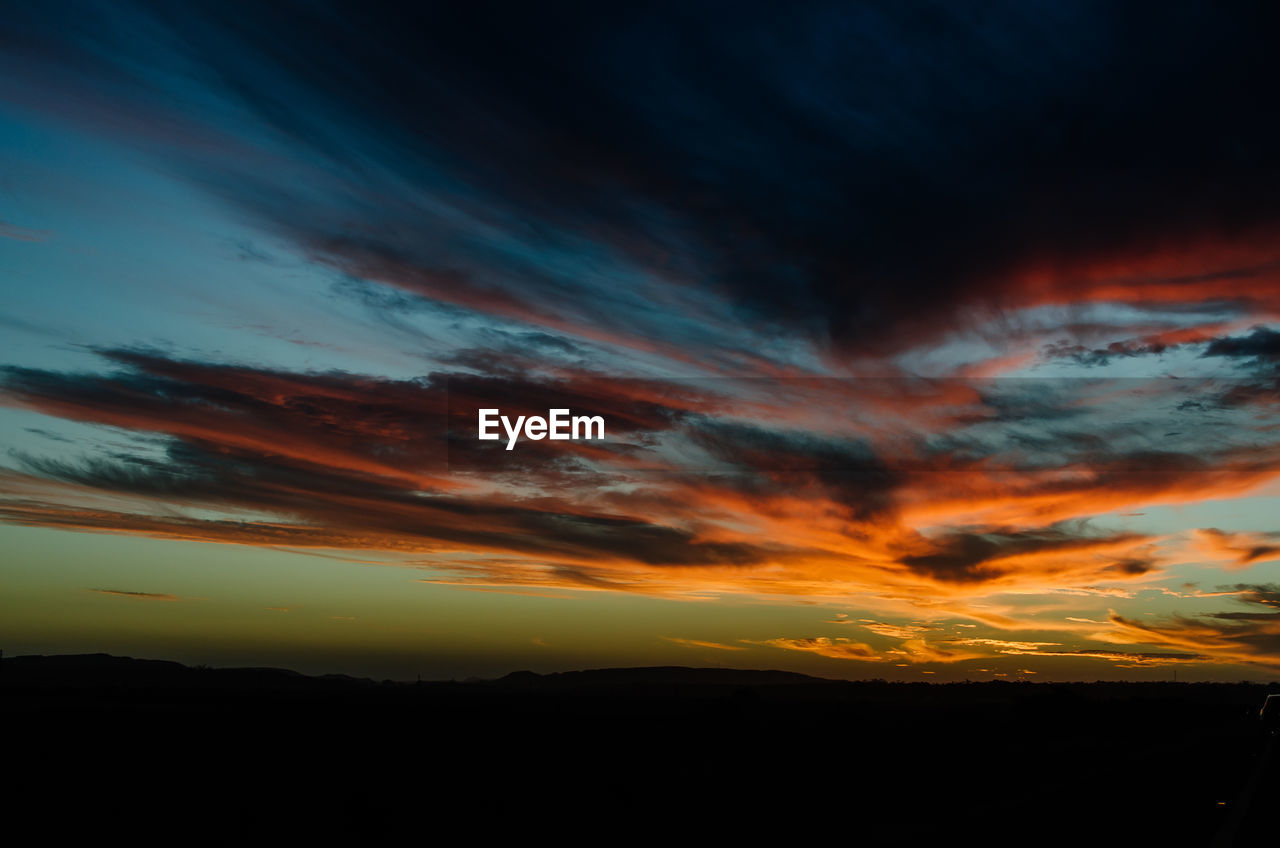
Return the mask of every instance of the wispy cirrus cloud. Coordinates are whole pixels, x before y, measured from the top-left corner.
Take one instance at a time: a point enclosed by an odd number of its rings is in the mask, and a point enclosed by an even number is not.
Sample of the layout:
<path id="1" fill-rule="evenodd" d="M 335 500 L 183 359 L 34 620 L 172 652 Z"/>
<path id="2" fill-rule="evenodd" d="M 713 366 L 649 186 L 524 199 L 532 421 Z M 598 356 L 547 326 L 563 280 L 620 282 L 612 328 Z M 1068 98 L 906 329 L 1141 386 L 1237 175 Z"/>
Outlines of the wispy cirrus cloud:
<path id="1" fill-rule="evenodd" d="M 747 649 L 740 645 L 731 645 L 713 641 L 663 636 L 664 640 L 688 647 L 705 648 L 717 650 L 732 651 L 742 651 Z"/>
<path id="2" fill-rule="evenodd" d="M 183 600 L 178 596 L 166 593 L 156 593 L 98 588 L 87 590 L 95 593 L 110 596 L 141 600 L 173 602 Z"/>
<path id="3" fill-rule="evenodd" d="M 844 638 L 813 637 L 805 638 L 788 638 L 781 637 L 759 642 L 757 644 L 788 650 L 808 652 L 835 659 L 863 661 L 879 661 L 883 659 L 882 655 L 868 645 Z"/>
<path id="4" fill-rule="evenodd" d="M 1197 534 L 1203 545 L 1215 558 L 1226 556 L 1234 567 L 1243 568 L 1256 564 L 1280 559 L 1280 533 L 1274 532 L 1254 533 L 1228 532 L 1213 528 L 1198 529 Z"/>
<path id="5" fill-rule="evenodd" d="M 40 230 L 23 227 L 0 221 L 0 237 L 27 242 L 43 242 L 51 239 L 51 233 L 46 230 Z"/>

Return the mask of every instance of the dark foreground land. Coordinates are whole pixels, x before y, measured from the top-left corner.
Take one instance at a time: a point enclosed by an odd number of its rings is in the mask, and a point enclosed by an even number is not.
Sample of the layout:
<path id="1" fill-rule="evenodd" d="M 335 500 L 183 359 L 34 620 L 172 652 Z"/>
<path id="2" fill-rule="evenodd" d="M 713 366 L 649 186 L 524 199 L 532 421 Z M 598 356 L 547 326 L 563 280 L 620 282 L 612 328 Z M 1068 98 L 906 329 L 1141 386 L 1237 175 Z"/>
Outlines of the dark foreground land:
<path id="1" fill-rule="evenodd" d="M 492 843 L 496 838 L 600 844 L 659 839 L 808 845 L 834 840 L 853 845 L 1154 845 L 1280 845 L 1280 770 L 1259 764 L 1269 739 L 1256 714 L 1270 688 L 1254 684 L 1094 683 L 1090 684 L 833 682 L 786 673 L 703 669 L 618 669 L 544 676 L 522 673 L 485 683 L 379 683 L 343 677 L 313 678 L 273 669 L 194 669 L 173 663 L 96 656 L 20 657 L 0 661 L 4 831 L 34 823 L 41 843 L 58 844 L 82 834 L 170 844 Z"/>

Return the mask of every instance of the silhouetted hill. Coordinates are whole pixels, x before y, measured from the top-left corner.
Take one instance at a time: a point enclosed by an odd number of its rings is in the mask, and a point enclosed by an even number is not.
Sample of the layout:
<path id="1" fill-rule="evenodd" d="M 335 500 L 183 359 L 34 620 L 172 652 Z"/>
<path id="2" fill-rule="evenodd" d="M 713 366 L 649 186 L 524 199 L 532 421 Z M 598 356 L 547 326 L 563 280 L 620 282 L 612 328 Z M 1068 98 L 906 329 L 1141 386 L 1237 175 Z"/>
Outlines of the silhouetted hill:
<path id="1" fill-rule="evenodd" d="M 9 685 L 39 685 L 63 687 L 116 687 L 235 688 L 251 689 L 296 688 L 331 686 L 372 686 L 373 681 L 341 675 L 307 676 L 291 670 L 265 667 L 223 668 L 190 667 L 177 662 L 116 656 L 103 653 L 73 655 L 25 655 L 0 660 L 0 682 Z"/>
<path id="2" fill-rule="evenodd" d="M 1274 686 L 1255 684 L 982 682 L 941 684 L 827 680 L 789 672 L 672 667 L 599 669 L 549 674 L 518 672 L 493 681 L 401 683 L 264 668 L 212 669 L 170 662 L 96 655 L 15 657 L 0 660 L 0 792 L 11 828 L 24 819 L 62 834 L 76 823 L 91 831 L 127 820 L 196 845 L 256 845 L 268 833 L 296 842 L 407 843 L 446 819 L 486 831 L 506 821 L 522 830 L 602 822 L 594 835 L 643 832 L 647 838 L 800 839 L 823 832 L 845 834 L 854 844 L 914 846 L 968 842 L 978 845 L 1208 845 L 1249 784 L 1258 799 L 1240 831 L 1239 845 L 1271 844 L 1271 806 L 1280 788 L 1280 766 L 1259 768 L 1265 735 L 1256 711 Z"/>
<path id="3" fill-rule="evenodd" d="M 310 676 L 291 670 L 266 667 L 221 668 L 191 667 L 172 661 L 130 658 L 99 653 L 74 655 L 25 655 L 0 660 L 5 682 L 67 686 L 219 686 L 253 688 L 360 687 L 375 685 L 373 680 L 338 674 Z M 818 685 L 839 683 L 789 671 L 679 667 L 608 668 L 541 674 L 529 671 L 515 671 L 495 681 L 478 680 L 464 684 L 433 682 L 427 686 L 486 686 L 499 689 L 556 692 L 603 689 L 661 689 L 668 692 L 725 688 Z M 385 680 L 383 685 L 410 685 L 393 683 Z"/>
<path id="4" fill-rule="evenodd" d="M 176 680 L 189 674 L 193 670 L 177 662 L 114 656 L 103 653 L 72 655 L 29 655 L 5 658 L 0 664 L 6 679 L 10 681 L 55 681 L 63 683 L 90 681 L 94 683 L 119 679 Z"/>
<path id="5" fill-rule="evenodd" d="M 751 670 L 665 666 L 660 667 L 609 668 L 542 674 L 526 671 L 513 672 L 495 681 L 496 685 L 506 688 L 551 691 L 567 691 L 600 688 L 618 689 L 632 687 L 699 688 L 777 686 L 811 684 L 827 684 L 836 682 L 799 673 L 776 670 Z"/>

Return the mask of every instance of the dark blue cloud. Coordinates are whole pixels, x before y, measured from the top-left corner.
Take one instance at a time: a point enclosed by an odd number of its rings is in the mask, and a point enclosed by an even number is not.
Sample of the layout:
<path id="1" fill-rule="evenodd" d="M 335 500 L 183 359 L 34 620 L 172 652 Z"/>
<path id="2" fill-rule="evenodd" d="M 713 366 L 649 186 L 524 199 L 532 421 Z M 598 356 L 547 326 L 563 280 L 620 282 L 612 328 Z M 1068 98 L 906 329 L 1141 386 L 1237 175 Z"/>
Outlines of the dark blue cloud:
<path id="1" fill-rule="evenodd" d="M 163 113 L 202 139 L 176 152 L 184 172 L 313 255 L 347 271 L 475 310 L 551 326 L 654 338 L 683 346 L 744 344 L 733 328 L 776 326 L 849 351 L 895 350 L 956 325 L 964 309 L 1017 297 L 1018 272 L 1030 264 L 1114 259 L 1195 238 L 1252 238 L 1278 222 L 1280 122 L 1270 104 L 1277 11 L 1271 4 L 1202 4 L 686 3 L 630 5 L 567 3 L 223 3 L 115 5 L 34 4 L 15 10 L 8 29 L 6 70 L 77 83 L 128 114 Z M 1244 296 L 1236 268 L 1215 268 L 1225 274 L 1220 297 Z M 231 140 L 209 156 L 212 137 Z"/>

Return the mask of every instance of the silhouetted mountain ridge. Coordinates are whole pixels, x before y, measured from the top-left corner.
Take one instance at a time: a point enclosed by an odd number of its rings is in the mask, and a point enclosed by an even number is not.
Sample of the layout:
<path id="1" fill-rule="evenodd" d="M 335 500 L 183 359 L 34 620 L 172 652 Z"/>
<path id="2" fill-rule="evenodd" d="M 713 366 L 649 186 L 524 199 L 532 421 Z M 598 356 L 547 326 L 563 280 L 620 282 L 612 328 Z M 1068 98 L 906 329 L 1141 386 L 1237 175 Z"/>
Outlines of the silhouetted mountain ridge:
<path id="1" fill-rule="evenodd" d="M 4 658 L 0 663 L 0 681 L 6 684 L 52 685 L 65 687 L 96 686 L 112 686 L 248 688 L 289 688 L 319 685 L 370 685 L 374 681 L 342 675 L 308 676 L 292 670 L 268 667 L 216 668 L 188 666 L 174 661 L 115 656 L 103 653 L 65 655 L 28 655 Z"/>
<path id="2" fill-rule="evenodd" d="M 753 787 L 800 785 L 806 815 L 826 815 L 833 832 L 856 821 L 860 841 L 875 845 L 932 845 L 955 841 L 958 826 L 978 845 L 1065 844 L 1064 833 L 1080 844 L 1206 845 L 1255 773 L 1264 732 L 1257 709 L 1280 684 L 1136 682 L 1055 683 L 839 681 L 783 671 L 676 667 L 603 668 L 547 674 L 522 671 L 489 681 L 381 682 L 339 675 L 309 676 L 277 668 L 208 668 L 158 660 L 94 654 L 5 658 L 0 663 L 0 743 L 3 747 L 6 811 L 55 823 L 74 814 L 99 826 L 147 798 L 147 820 L 185 834 L 196 810 L 229 810 L 199 821 L 221 830 L 193 845 L 239 844 L 277 821 L 311 827 L 324 845 L 339 831 L 358 844 L 406 844 L 420 836 L 422 799 L 464 821 L 535 821 L 566 803 L 603 813 L 610 825 L 652 821 L 656 787 L 664 801 L 681 791 L 700 808 L 746 812 L 721 818 L 755 839 L 762 820 L 794 829 L 794 809 L 742 795 Z M 1280 764 L 1259 777 L 1257 826 L 1242 846 L 1274 843 L 1273 799 L 1280 794 Z M 1062 805 L 1096 784 L 1139 812 L 1117 833 L 1113 804 Z M 915 787 L 932 762 L 952 767 L 922 816 Z M 1119 776 L 1177 775 L 1177 780 L 1133 780 L 1098 784 L 1100 769 Z M 680 828 L 664 823 L 663 838 Z"/>
<path id="3" fill-rule="evenodd" d="M 823 684 L 838 682 L 789 671 L 667 666 L 609 668 L 539 674 L 528 671 L 513 672 L 497 680 L 495 684 L 503 687 L 558 690 L 638 685 L 643 686 L 729 686 L 733 687 Z"/>
<path id="4" fill-rule="evenodd" d="M 149 686 L 216 686 L 252 688 L 339 688 L 377 685 L 374 680 L 341 674 L 313 676 L 286 669 L 266 667 L 213 668 L 188 666 L 174 661 L 134 658 L 97 653 L 68 655 L 26 655 L 2 659 L 0 677 L 4 682 L 66 686 L 136 685 Z M 658 667 L 606 668 L 541 674 L 530 671 L 515 671 L 495 680 L 461 683 L 441 681 L 425 684 L 433 686 L 474 686 L 508 690 L 565 691 L 588 689 L 746 687 L 828 684 L 836 682 L 789 671 L 663 666 Z"/>

